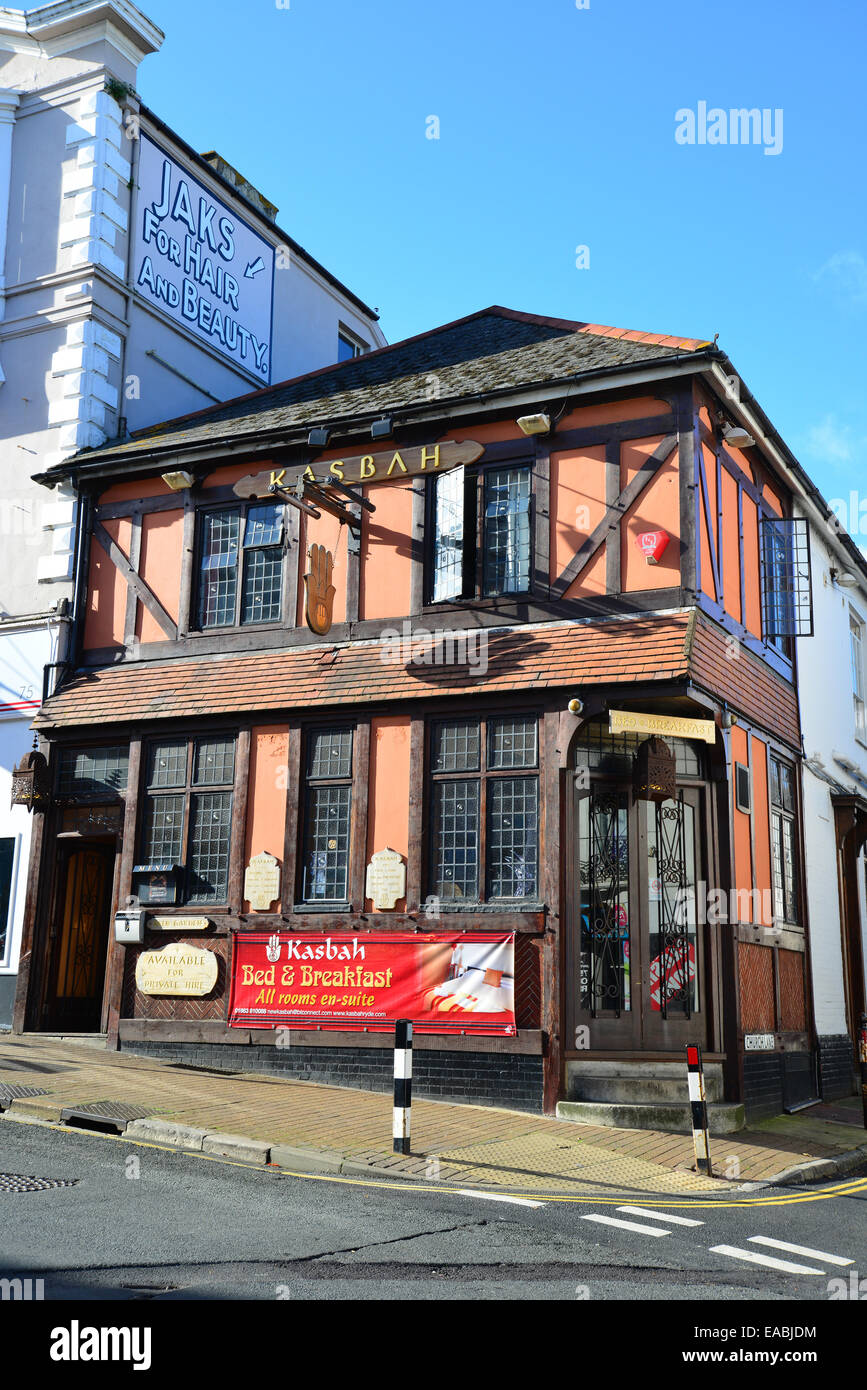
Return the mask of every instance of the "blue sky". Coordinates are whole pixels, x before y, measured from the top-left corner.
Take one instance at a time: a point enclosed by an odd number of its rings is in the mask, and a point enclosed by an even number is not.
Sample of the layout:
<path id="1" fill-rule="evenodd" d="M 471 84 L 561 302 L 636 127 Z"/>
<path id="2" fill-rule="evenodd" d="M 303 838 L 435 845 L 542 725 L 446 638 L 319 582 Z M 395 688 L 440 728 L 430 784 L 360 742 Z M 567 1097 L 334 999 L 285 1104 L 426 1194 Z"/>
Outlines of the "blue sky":
<path id="1" fill-rule="evenodd" d="M 867 12 L 862 0 L 727 0 L 725 6 L 694 0 L 560 0 L 288 0 L 138 2 L 167 35 L 162 51 L 143 62 L 137 82 L 144 101 L 198 150 L 216 148 L 280 208 L 279 224 L 379 311 L 390 342 L 496 302 L 521 310 L 704 338 L 713 334 L 829 500 L 862 485 L 867 467 L 864 333 L 867 323 L 864 58 Z M 783 143 L 775 155 L 759 144 L 678 144 L 675 113 L 717 108 L 758 108 L 772 113 L 766 144 Z M 578 246 L 589 247 L 589 268 L 576 268 Z M 426 138 L 432 115 L 439 119 L 439 139 Z"/>

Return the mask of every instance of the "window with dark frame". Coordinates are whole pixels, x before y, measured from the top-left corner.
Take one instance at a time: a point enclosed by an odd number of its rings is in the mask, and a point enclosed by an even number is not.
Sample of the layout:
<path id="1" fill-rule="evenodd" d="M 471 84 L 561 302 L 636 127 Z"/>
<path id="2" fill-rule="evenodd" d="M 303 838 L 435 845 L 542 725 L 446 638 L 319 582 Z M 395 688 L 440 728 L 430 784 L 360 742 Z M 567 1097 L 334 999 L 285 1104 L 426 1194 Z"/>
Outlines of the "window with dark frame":
<path id="1" fill-rule="evenodd" d="M 116 799 L 127 787 L 129 752 L 127 744 L 114 746 L 83 748 L 75 747 L 61 749 L 58 762 L 57 793 L 59 797 L 98 799 L 109 798 Z"/>
<path id="2" fill-rule="evenodd" d="M 456 719 L 436 722 L 431 726 L 429 759 L 431 815 L 429 839 L 429 893 L 444 900 L 464 899 L 469 903 L 481 901 L 538 900 L 539 826 L 538 727 L 537 716 L 513 715 L 481 719 Z"/>
<path id="3" fill-rule="evenodd" d="M 0 965 L 7 964 L 7 955 L 10 939 L 10 912 L 12 892 L 12 884 L 15 856 L 15 837 L 1 837 L 0 842 Z"/>
<path id="4" fill-rule="evenodd" d="M 258 503 L 204 511 L 200 517 L 196 559 L 198 578 L 196 610 L 197 624 L 200 631 L 281 621 L 282 599 L 284 536 L 284 507 L 280 504 Z"/>
<path id="5" fill-rule="evenodd" d="M 798 636 L 812 636 L 813 620 L 809 539 L 807 521 L 802 518 L 782 518 L 763 516 L 761 522 L 762 596 L 762 628 L 765 639 L 787 657 L 792 657 L 792 639 Z"/>
<path id="6" fill-rule="evenodd" d="M 141 857 L 144 862 L 180 865 L 183 874 L 180 901 L 192 904 L 219 904 L 227 901 L 235 748 L 235 736 L 218 735 L 193 739 L 168 739 L 151 743 L 147 748 L 140 848 Z"/>
<path id="7" fill-rule="evenodd" d="M 301 898 L 306 903 L 334 902 L 349 903 L 349 872 L 353 745 L 353 728 L 311 729 L 306 735 L 301 877 Z"/>
<path id="8" fill-rule="evenodd" d="M 466 597 L 493 597 L 530 592 L 532 572 L 532 468 L 530 464 L 513 466 L 459 467 L 437 475 L 430 480 L 430 533 L 432 537 L 428 576 L 428 601 L 434 603 Z"/>
<path id="9" fill-rule="evenodd" d="M 796 838 L 796 807 L 794 767 L 772 755 L 770 759 L 770 813 L 774 903 L 774 919 L 794 925 L 799 924 L 797 843 Z"/>

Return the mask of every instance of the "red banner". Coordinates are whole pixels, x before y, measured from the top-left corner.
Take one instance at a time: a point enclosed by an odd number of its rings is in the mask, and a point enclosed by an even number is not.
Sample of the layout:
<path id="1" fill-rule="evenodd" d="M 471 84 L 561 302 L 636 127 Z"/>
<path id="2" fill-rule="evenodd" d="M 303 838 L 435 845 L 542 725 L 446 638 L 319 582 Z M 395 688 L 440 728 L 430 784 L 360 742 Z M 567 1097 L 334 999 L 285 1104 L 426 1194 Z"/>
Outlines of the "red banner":
<path id="1" fill-rule="evenodd" d="M 482 932 L 445 934 L 399 932 L 331 935 L 308 933 L 294 934 L 236 933 L 234 938 L 229 1016 L 229 1026 L 266 1028 L 277 1026 L 364 1031 L 390 1031 L 398 1018 L 409 1018 L 420 1033 L 515 1035 L 514 1003 L 514 934 Z"/>

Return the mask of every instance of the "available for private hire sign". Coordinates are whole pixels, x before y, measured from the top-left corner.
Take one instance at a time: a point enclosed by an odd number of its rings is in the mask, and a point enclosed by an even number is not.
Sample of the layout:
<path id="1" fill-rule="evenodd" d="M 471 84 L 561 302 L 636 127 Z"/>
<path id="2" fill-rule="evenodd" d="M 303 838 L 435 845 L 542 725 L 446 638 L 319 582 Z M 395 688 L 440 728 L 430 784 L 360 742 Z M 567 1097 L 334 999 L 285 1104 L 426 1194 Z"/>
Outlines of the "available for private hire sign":
<path id="1" fill-rule="evenodd" d="M 133 245 L 133 272 L 136 291 L 216 351 L 266 383 L 270 382 L 275 248 L 144 135 L 140 136 L 138 183 Z"/>

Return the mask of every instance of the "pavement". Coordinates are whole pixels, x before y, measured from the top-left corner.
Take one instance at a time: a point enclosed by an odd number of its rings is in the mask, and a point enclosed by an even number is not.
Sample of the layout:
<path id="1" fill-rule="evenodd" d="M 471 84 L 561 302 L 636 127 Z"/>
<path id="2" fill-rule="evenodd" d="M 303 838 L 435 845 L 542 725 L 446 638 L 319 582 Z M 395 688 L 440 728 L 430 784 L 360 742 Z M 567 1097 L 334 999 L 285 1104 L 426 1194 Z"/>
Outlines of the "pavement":
<path id="1" fill-rule="evenodd" d="M 67 1123 L 67 1110 L 84 1108 L 115 1115 L 124 1139 L 304 1173 L 384 1177 L 524 1195 L 659 1194 L 720 1195 L 759 1186 L 824 1181 L 867 1166 L 867 1134 L 863 1128 L 860 1097 L 819 1106 L 793 1115 L 755 1122 L 737 1134 L 711 1139 L 713 1178 L 696 1173 L 691 1135 L 582 1125 L 498 1108 L 413 1099 L 411 1155 L 392 1153 L 392 1096 L 243 1072 L 222 1072 L 106 1050 L 100 1040 L 2 1034 L 0 1038 L 0 1107 L 3 1119 Z"/>

